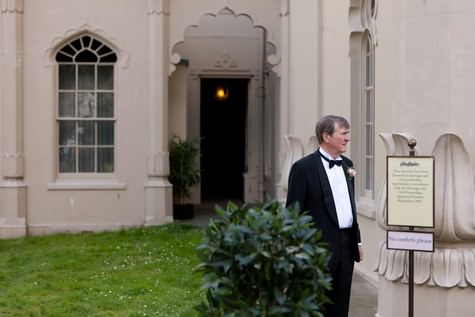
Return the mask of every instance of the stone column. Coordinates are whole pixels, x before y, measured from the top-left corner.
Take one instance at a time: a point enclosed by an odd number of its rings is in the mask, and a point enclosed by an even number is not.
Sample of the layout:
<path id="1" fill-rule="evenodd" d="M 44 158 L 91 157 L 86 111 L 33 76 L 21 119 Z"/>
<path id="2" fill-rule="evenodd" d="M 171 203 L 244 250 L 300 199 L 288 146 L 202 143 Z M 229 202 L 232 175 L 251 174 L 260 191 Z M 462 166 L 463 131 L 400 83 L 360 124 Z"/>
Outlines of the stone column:
<path id="1" fill-rule="evenodd" d="M 281 24 L 281 41 L 280 46 L 281 50 L 280 55 L 280 99 L 279 116 L 280 120 L 279 125 L 280 132 L 279 147 L 279 161 L 277 166 L 282 166 L 287 159 L 286 154 L 289 149 L 288 149 L 285 137 L 290 133 L 289 122 L 290 92 L 290 54 L 289 50 L 290 40 L 290 23 L 289 0 L 281 0 L 281 10 L 280 14 Z M 281 178 L 276 187 L 278 199 L 285 200 L 287 193 L 287 177 L 289 176 L 285 174 L 281 174 Z"/>
<path id="2" fill-rule="evenodd" d="M 148 108 L 149 118 L 149 149 L 147 157 L 147 180 L 145 184 L 145 225 L 153 225 L 172 221 L 172 187 L 168 180 L 169 170 L 168 135 L 168 86 L 169 52 L 168 34 L 169 30 L 169 0 L 149 0 L 148 20 L 149 24 L 149 104 Z"/>
<path id="3" fill-rule="evenodd" d="M 2 169 L 2 177 L 0 181 L 0 238 L 24 236 L 27 230 L 26 205 L 26 187 L 24 183 L 24 170 L 22 100 L 23 89 L 22 84 L 23 62 L 23 41 L 22 34 L 23 0 L 1 0 L 1 29 L 2 33 L 1 42 L 1 98 L 0 102 L 1 128 L 0 133 Z"/>

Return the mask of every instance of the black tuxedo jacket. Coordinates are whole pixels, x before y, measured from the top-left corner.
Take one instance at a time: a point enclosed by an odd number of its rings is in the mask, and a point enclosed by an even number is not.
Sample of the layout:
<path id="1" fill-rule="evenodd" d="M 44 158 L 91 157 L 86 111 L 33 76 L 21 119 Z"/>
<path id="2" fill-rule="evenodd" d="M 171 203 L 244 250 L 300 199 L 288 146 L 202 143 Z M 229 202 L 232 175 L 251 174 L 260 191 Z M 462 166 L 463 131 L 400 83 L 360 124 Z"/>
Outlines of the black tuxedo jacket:
<path id="1" fill-rule="evenodd" d="M 332 254 L 329 266 L 331 270 L 333 265 L 339 262 L 340 248 L 340 230 L 337 217 L 336 209 L 329 181 L 318 150 L 293 163 L 289 176 L 287 200 L 286 204 L 288 207 L 298 203 L 302 212 L 307 212 L 312 216 L 316 227 L 322 231 L 322 239 L 328 243 Z M 348 190 L 352 208 L 353 218 L 353 225 L 351 229 L 352 245 L 353 245 L 352 252 L 354 260 L 360 262 L 358 244 L 361 240 L 357 219 L 356 209 L 354 195 L 354 180 L 347 177 Z M 342 156 L 345 175 L 347 175 L 347 169 L 353 166 L 352 160 Z"/>

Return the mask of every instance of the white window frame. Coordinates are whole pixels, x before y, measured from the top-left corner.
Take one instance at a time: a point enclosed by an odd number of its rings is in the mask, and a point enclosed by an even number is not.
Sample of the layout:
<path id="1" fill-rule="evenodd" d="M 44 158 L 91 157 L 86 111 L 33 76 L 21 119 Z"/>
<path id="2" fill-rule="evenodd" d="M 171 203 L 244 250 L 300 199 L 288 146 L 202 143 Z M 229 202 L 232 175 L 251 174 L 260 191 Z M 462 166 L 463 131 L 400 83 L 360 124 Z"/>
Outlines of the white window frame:
<path id="1" fill-rule="evenodd" d="M 117 178 L 117 133 L 116 114 L 117 110 L 116 91 L 116 68 L 118 55 L 114 49 L 101 39 L 89 33 L 83 33 L 79 36 L 71 39 L 60 47 L 53 56 L 55 60 L 55 68 L 56 78 L 55 95 L 56 103 L 55 107 L 56 129 L 55 146 L 54 150 L 56 174 L 56 179 L 46 185 L 48 190 L 126 190 L 126 184 L 121 182 Z M 70 173 L 60 173 L 60 142 L 59 125 L 61 120 L 86 121 L 91 121 L 96 122 L 95 126 L 100 121 L 109 121 L 113 123 L 113 134 L 112 138 L 113 156 L 113 168 L 112 172 L 103 173 L 99 172 L 89 173 L 80 172 Z M 77 75 L 78 69 L 77 65 L 88 65 L 86 64 L 94 65 L 94 70 L 95 78 L 93 91 L 95 94 L 103 92 L 112 93 L 113 114 L 104 118 L 97 116 L 97 96 L 95 99 L 95 109 L 94 116 L 89 118 L 78 117 L 78 99 L 76 96 L 78 92 Z M 63 118 L 59 113 L 60 103 L 59 98 L 61 90 L 59 80 L 60 65 L 69 63 L 75 65 L 76 86 L 74 90 L 69 90 L 69 92 L 74 91 L 75 95 L 74 102 L 75 115 L 73 117 Z M 97 67 L 104 65 L 112 66 L 112 89 L 98 89 L 97 78 Z M 74 57 L 85 49 L 97 56 L 97 62 L 75 62 Z M 99 148 L 96 129 L 94 149 Z M 72 46 L 72 42 L 79 40 L 80 45 L 76 42 L 76 47 Z M 96 156 L 94 170 L 97 171 Z M 92 40 L 88 41 L 83 37 L 88 37 Z M 61 50 L 68 47 L 65 52 Z M 92 45 L 93 40 L 97 41 Z M 59 56 L 60 52 L 63 56 Z"/>
<path id="2" fill-rule="evenodd" d="M 369 33 L 367 31 L 363 36 L 361 70 L 362 76 L 361 85 L 362 89 L 361 94 L 361 105 L 360 109 L 361 113 L 361 143 L 362 141 L 361 162 L 362 169 L 361 178 L 361 186 L 360 195 L 368 200 L 374 200 L 374 173 L 375 163 L 374 158 L 375 144 L 375 130 L 374 126 L 375 110 L 375 68 L 374 70 L 375 61 L 374 46 Z"/>
<path id="3" fill-rule="evenodd" d="M 351 106 L 351 125 L 352 135 L 351 156 L 358 171 L 355 181 L 355 196 L 358 206 L 358 212 L 374 220 L 376 207 L 375 178 L 375 137 L 376 133 L 375 124 L 375 50 L 377 43 L 376 16 L 378 4 L 378 0 L 359 0 L 352 2 L 349 16 L 350 32 L 351 90 L 350 94 Z"/>
<path id="4" fill-rule="evenodd" d="M 70 58 L 72 61 L 57 61 L 57 102 L 56 112 L 57 132 L 57 152 L 56 150 L 58 176 L 67 178 L 76 177 L 84 178 L 102 176 L 113 176 L 116 169 L 116 137 L 115 82 L 115 73 L 116 53 L 102 41 L 89 34 L 85 34 L 73 39 L 59 49 L 56 56 L 60 54 L 66 59 Z M 70 89 L 64 90 L 60 89 L 59 74 L 61 65 L 70 65 L 74 66 L 75 85 L 74 89 Z M 97 112 L 98 108 L 97 97 L 99 93 L 107 93 L 112 94 L 112 105 L 113 116 L 99 117 Z M 79 67 L 88 65 L 94 67 L 94 87 L 91 89 L 80 89 L 79 84 Z M 74 116 L 60 116 L 60 94 L 65 92 L 74 93 Z M 94 131 L 94 140 L 92 144 L 84 145 L 78 144 L 79 136 L 79 124 L 93 121 Z M 98 139 L 98 126 L 100 122 L 112 122 L 113 131 L 112 144 L 104 145 L 100 145 Z M 60 124 L 67 121 L 71 121 L 75 123 L 75 137 L 72 144 L 61 144 L 60 135 Z M 102 66 L 112 66 L 112 89 L 99 89 L 98 84 L 98 69 Z M 84 172 L 79 170 L 80 161 L 79 150 L 86 148 L 93 149 L 94 155 L 93 170 Z M 79 93 L 90 93 L 93 97 L 93 112 L 91 116 L 80 116 Z M 110 171 L 99 171 L 98 159 L 98 151 L 102 148 L 112 149 L 112 166 Z M 75 151 L 74 160 L 74 171 L 61 171 L 61 158 L 60 151 L 64 151 L 69 149 Z M 86 50 L 97 57 L 97 61 L 93 62 L 87 62 L 75 61 L 76 57 Z M 115 62 L 105 62 L 101 60 L 102 58 L 114 55 Z M 93 46 L 94 41 L 101 44 Z M 83 41 L 87 37 L 90 41 Z M 76 45 L 71 44 L 76 41 Z"/>

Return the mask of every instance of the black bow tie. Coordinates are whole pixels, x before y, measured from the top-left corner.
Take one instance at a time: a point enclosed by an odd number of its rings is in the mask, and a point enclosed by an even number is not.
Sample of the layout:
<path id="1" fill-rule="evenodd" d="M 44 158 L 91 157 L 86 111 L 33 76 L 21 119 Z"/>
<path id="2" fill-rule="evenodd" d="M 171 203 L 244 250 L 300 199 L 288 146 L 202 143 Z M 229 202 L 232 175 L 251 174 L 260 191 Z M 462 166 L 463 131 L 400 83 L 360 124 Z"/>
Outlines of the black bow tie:
<path id="1" fill-rule="evenodd" d="M 338 166 L 342 166 L 342 160 L 331 160 L 326 157 L 320 152 L 319 151 L 320 156 L 324 159 L 329 163 L 329 166 L 330 170 L 333 166 L 337 165 Z"/>

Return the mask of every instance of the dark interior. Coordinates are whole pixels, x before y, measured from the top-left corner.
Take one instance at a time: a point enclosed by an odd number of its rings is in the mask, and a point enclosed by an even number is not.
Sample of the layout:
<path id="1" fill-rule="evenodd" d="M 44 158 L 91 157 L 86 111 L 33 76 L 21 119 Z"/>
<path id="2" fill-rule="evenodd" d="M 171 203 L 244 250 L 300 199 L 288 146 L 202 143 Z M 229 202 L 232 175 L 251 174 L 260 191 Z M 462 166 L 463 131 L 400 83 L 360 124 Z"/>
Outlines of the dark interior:
<path id="1" fill-rule="evenodd" d="M 234 200 L 243 201 L 244 182 L 243 175 L 245 169 L 245 137 L 246 117 L 248 98 L 248 79 L 210 78 L 202 78 L 201 83 L 201 168 L 202 172 L 201 189 L 202 201 Z M 218 86 L 227 89 L 228 94 L 226 99 L 220 100 L 215 97 Z"/>

